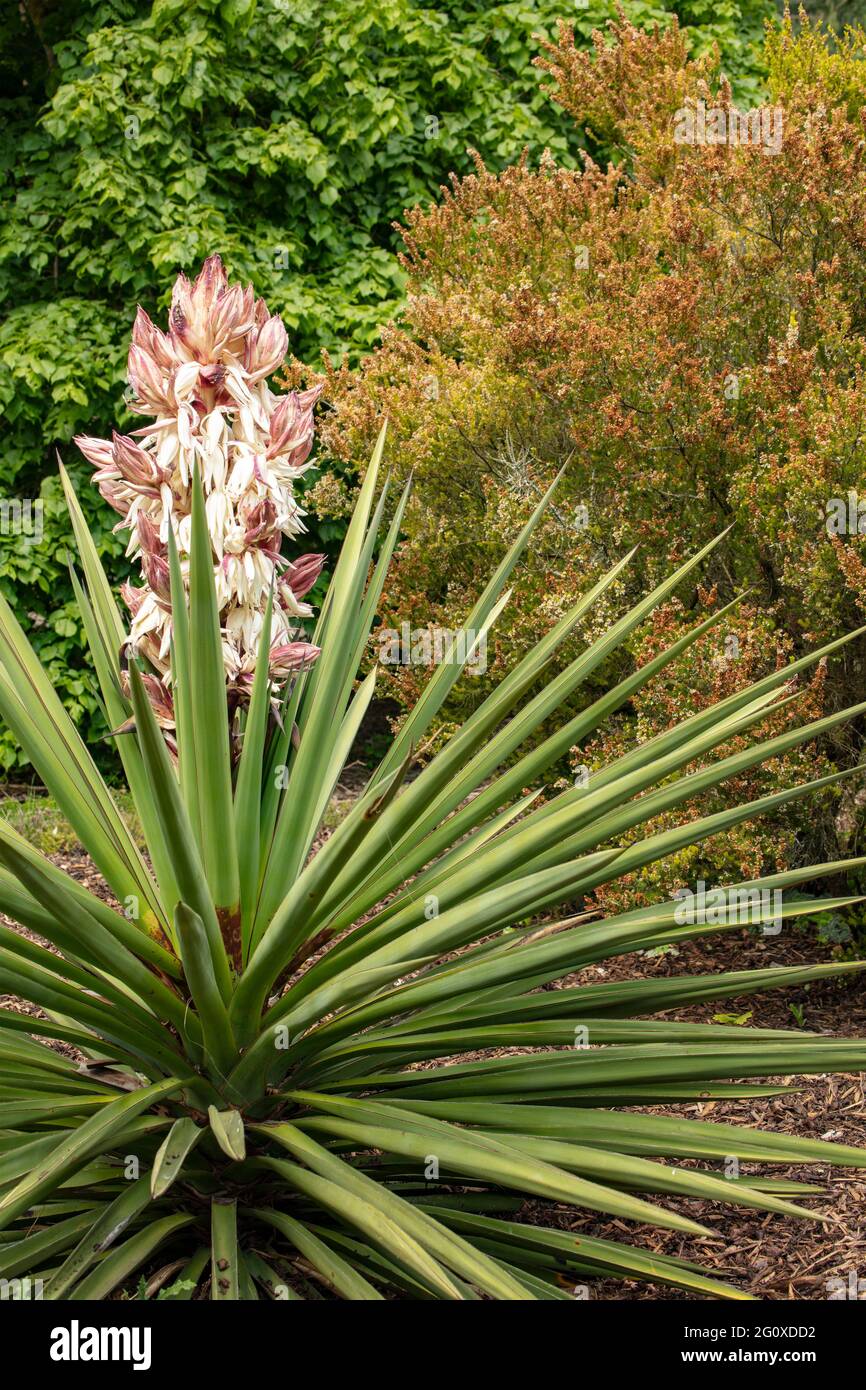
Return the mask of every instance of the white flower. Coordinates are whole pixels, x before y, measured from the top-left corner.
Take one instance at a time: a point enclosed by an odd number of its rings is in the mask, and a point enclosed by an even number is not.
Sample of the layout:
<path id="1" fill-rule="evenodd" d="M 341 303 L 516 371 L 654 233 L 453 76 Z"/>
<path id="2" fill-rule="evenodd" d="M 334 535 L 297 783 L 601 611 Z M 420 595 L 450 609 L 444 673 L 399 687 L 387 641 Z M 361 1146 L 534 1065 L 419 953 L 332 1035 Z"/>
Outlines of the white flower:
<path id="1" fill-rule="evenodd" d="M 188 579 L 191 526 L 191 490 L 196 462 L 204 492 L 229 692 L 237 699 L 248 693 L 253 678 L 265 607 L 272 585 L 275 594 L 269 664 L 275 683 L 315 660 L 319 650 L 303 640 L 295 622 L 312 611 L 302 600 L 319 575 L 324 556 L 302 555 L 292 563 L 279 555 L 283 536 L 294 538 L 304 533 L 303 514 L 293 494 L 292 482 L 305 471 L 313 439 L 313 410 L 320 388 L 281 395 L 268 389 L 265 378 L 281 364 L 289 344 L 283 324 L 248 287 L 229 287 L 219 256 L 209 257 L 193 284 L 182 274 L 174 286 L 168 333 L 161 332 L 140 307 L 136 316 L 128 362 L 129 380 L 136 394 L 131 409 L 154 420 L 128 437 L 115 435 L 112 442 L 81 437 L 76 442 L 96 470 L 94 477 L 105 499 L 122 515 L 116 529 L 131 532 L 127 553 L 141 559 L 143 588 L 124 587 L 124 597 L 133 617 L 128 642 L 164 680 L 168 676 L 171 628 L 167 559 L 169 527 L 173 530 L 185 583 Z M 172 706 L 165 686 L 152 679 L 162 714 Z"/>

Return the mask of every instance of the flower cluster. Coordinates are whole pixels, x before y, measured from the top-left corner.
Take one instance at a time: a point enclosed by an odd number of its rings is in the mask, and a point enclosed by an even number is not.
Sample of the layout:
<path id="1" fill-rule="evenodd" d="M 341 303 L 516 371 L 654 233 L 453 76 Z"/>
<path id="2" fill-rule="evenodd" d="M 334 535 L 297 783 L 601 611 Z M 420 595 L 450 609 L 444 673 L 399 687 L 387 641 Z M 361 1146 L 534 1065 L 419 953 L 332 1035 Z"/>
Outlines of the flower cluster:
<path id="1" fill-rule="evenodd" d="M 208 258 L 193 284 L 182 274 L 174 285 L 168 332 L 161 331 L 139 307 L 127 364 L 134 412 L 156 418 L 129 436 L 114 434 L 111 441 L 79 436 L 76 443 L 96 469 L 94 477 L 104 498 L 122 515 L 116 529 L 131 531 L 127 554 L 140 559 L 143 586 L 125 585 L 122 593 L 132 616 L 129 644 L 158 674 L 147 682 L 159 717 L 167 726 L 173 722 L 168 684 L 171 614 L 167 540 L 172 527 L 185 581 L 188 577 L 194 468 L 199 467 L 211 540 L 228 690 L 234 703 L 250 692 L 268 595 L 273 584 L 275 597 L 269 656 L 271 676 L 277 684 L 315 660 L 319 649 L 302 639 L 296 620 L 312 613 L 304 599 L 321 571 L 324 556 L 307 554 L 290 563 L 279 554 L 283 535 L 294 538 L 306 530 L 292 484 L 306 469 L 313 438 L 313 408 L 321 388 L 281 395 L 270 391 L 266 380 L 281 364 L 288 348 L 285 326 L 248 287 L 229 286 L 219 255 Z"/>

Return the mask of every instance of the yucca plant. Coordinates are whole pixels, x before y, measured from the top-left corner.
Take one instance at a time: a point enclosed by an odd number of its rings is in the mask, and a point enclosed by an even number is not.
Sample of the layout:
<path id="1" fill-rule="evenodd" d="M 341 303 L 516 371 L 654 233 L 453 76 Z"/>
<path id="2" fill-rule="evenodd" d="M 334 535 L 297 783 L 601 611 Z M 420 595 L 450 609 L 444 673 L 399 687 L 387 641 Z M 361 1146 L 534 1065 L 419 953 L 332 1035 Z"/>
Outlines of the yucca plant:
<path id="1" fill-rule="evenodd" d="M 708 1166 L 732 1155 L 746 1162 L 866 1164 L 858 1149 L 644 1111 L 644 1107 L 779 1093 L 759 1078 L 862 1068 L 866 1045 L 802 1032 L 674 1022 L 675 1008 L 862 969 L 858 962 L 544 989 L 564 975 L 627 952 L 742 927 L 743 894 L 752 895 L 752 924 L 837 910 L 855 899 L 802 896 L 769 907 L 761 890 L 783 890 L 845 868 L 832 862 L 731 887 L 709 917 L 683 923 L 677 898 L 600 921 L 555 914 L 605 883 L 834 781 L 829 776 L 656 834 L 639 834 L 644 824 L 744 770 L 818 736 L 864 707 L 840 712 L 703 766 L 704 756 L 762 722 L 792 695 L 792 678 L 843 645 L 837 641 L 720 702 L 544 802 L 525 789 L 720 620 L 711 617 L 539 742 L 532 736 L 708 555 L 699 552 L 554 676 L 553 654 L 619 580 L 628 555 L 574 604 L 413 778 L 406 775 L 444 700 L 508 599 L 507 583 L 551 498 L 548 493 L 513 544 L 358 799 L 323 844 L 317 833 L 374 691 L 375 671 L 356 681 L 408 497 L 403 492 L 386 527 L 378 441 L 302 668 L 281 685 L 267 660 L 281 566 L 277 562 L 258 618 L 259 654 L 248 699 L 237 699 L 238 651 L 227 674 L 225 625 L 207 497 L 197 464 L 188 473 L 189 522 L 167 527 L 162 667 L 134 654 L 121 670 L 125 630 L 67 475 L 62 476 L 80 557 L 77 591 L 99 686 L 148 850 L 145 856 L 5 602 L 0 602 L 0 710 L 105 880 L 105 899 L 68 876 L 8 826 L 0 828 L 0 907 L 28 933 L 0 926 L 0 989 L 37 1006 L 38 1016 L 0 1009 L 0 1278 L 42 1279 L 46 1298 L 99 1300 L 147 1275 L 173 1297 L 276 1298 L 567 1299 L 573 1281 L 610 1274 L 722 1297 L 743 1297 L 690 1261 L 649 1253 L 630 1240 L 599 1239 L 518 1217 L 526 1199 L 706 1237 L 708 1229 L 653 1197 L 710 1199 L 789 1217 L 814 1216 L 791 1199 L 816 1189 L 766 1177 L 725 1178 Z"/>

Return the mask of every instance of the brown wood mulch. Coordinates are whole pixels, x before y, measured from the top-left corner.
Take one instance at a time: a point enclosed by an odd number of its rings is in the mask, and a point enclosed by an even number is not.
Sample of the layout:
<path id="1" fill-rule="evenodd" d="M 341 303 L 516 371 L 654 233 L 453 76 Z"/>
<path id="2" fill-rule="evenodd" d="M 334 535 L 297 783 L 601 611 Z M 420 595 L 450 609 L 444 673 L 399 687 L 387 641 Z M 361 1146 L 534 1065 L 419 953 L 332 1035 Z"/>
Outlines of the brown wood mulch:
<path id="1" fill-rule="evenodd" d="M 706 1273 L 762 1300 L 824 1300 L 838 1295 L 842 1279 L 848 1296 L 866 1298 L 866 1171 L 817 1165 L 764 1166 L 763 1174 L 821 1185 L 823 1194 L 792 1198 L 824 1219 L 799 1220 L 711 1202 L 662 1198 L 667 1207 L 683 1212 L 719 1234 L 717 1239 L 700 1238 L 633 1224 L 526 1203 L 523 1218 L 583 1234 L 632 1243 L 644 1249 L 697 1261 Z M 688 1106 L 651 1108 L 656 1112 L 710 1120 L 863 1147 L 866 1136 L 866 1075 L 777 1078 L 798 1088 L 782 1096 L 733 1101 L 708 1101 Z M 811 930 L 787 926 L 778 937 L 764 937 L 748 929 L 682 945 L 677 954 L 650 957 L 637 953 L 595 966 L 562 981 L 561 986 L 643 977 L 720 972 L 778 965 L 805 965 L 833 958 L 832 949 L 817 942 Z M 781 991 L 677 1009 L 677 1019 L 710 1022 L 714 1014 L 749 1015 L 749 1027 L 794 1028 L 799 1024 L 788 1004 L 800 1006 L 806 1031 L 845 1037 L 866 1037 L 866 972 Z M 589 1281 L 589 1298 L 602 1300 L 663 1299 L 688 1300 L 696 1296 L 649 1283 L 604 1279 Z M 53 861 L 102 897 L 109 897 L 100 876 L 83 851 L 53 855 Z M 39 1017 L 39 1009 L 18 999 L 0 995 L 0 1005 Z M 51 1042 L 58 1050 L 73 1053 L 64 1043 Z M 757 1165 L 743 1165 L 743 1172 L 759 1172 Z"/>
<path id="2" fill-rule="evenodd" d="M 667 1199 L 663 1202 L 720 1234 L 717 1241 L 590 1217 L 575 1220 L 563 1215 L 563 1227 L 586 1234 L 631 1242 L 643 1248 L 700 1262 L 706 1272 L 761 1300 L 825 1300 L 840 1293 L 840 1278 L 850 1298 L 859 1285 L 860 1298 L 866 1298 L 866 1171 L 818 1165 L 742 1165 L 742 1171 L 821 1185 L 824 1194 L 789 1199 L 823 1217 L 823 1221 L 801 1220 L 713 1202 Z M 866 1075 L 858 1074 L 772 1078 L 797 1088 L 785 1095 L 652 1109 L 656 1113 L 703 1119 L 863 1147 L 866 1139 Z M 648 957 L 637 953 L 589 969 L 562 981 L 563 985 L 645 977 L 649 972 L 664 977 L 785 965 L 798 966 L 833 960 L 832 949 L 817 942 L 811 930 L 787 926 L 778 937 L 765 937 L 748 929 L 682 945 L 677 956 Z M 750 1013 L 748 1027 L 793 1029 L 799 1025 L 788 1004 L 801 1007 L 805 1031 L 841 1037 L 866 1036 L 866 972 L 814 982 L 800 987 L 676 1009 L 674 1017 L 684 1021 L 711 1022 L 716 1014 L 739 1016 Z M 590 1297 L 598 1299 L 688 1299 L 699 1296 L 637 1281 L 601 1280 L 590 1285 Z"/>

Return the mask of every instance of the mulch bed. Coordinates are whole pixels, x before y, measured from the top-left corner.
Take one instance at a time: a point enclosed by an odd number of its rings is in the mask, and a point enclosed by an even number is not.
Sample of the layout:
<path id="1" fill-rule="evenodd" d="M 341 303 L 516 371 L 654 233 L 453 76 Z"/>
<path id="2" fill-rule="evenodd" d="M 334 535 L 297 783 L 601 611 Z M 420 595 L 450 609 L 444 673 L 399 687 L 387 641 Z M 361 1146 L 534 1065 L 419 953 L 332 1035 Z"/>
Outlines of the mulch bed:
<path id="1" fill-rule="evenodd" d="M 742 1165 L 742 1170 L 822 1185 L 826 1195 L 792 1199 L 827 1219 L 813 1222 L 703 1201 L 664 1198 L 665 1205 L 720 1233 L 718 1242 L 592 1217 L 576 1221 L 563 1217 L 562 1227 L 592 1235 L 630 1241 L 644 1248 L 697 1261 L 711 1274 L 762 1300 L 826 1300 L 838 1287 L 827 1282 L 854 1274 L 862 1278 L 861 1296 L 866 1296 L 866 1173 L 824 1165 Z M 866 1136 L 866 1076 L 861 1074 L 777 1078 L 798 1088 L 783 1096 L 672 1107 L 653 1107 L 654 1112 L 741 1125 L 862 1147 Z M 563 980 L 563 985 L 645 977 L 649 972 L 664 977 L 785 965 L 794 967 L 832 959 L 832 950 L 817 943 L 812 931 L 786 926 L 778 937 L 765 937 L 747 929 L 680 945 L 679 955 L 651 958 L 638 954 L 624 956 Z M 714 1014 L 751 1015 L 748 1027 L 797 1028 L 789 1003 L 801 1006 L 806 1031 L 835 1036 L 857 1037 L 866 1035 L 866 972 L 783 990 L 676 1009 L 678 1020 L 712 1022 Z M 593 1299 L 691 1299 L 698 1296 L 637 1281 L 601 1280 L 590 1285 Z"/>
<path id="2" fill-rule="evenodd" d="M 822 1185 L 823 1195 L 793 1199 L 826 1218 L 821 1221 L 801 1221 L 712 1202 L 660 1199 L 720 1234 L 717 1241 L 591 1216 L 580 1217 L 528 1201 L 521 1215 L 579 1233 L 628 1241 L 643 1248 L 700 1262 L 705 1271 L 763 1300 L 825 1300 L 831 1295 L 830 1280 L 860 1276 L 866 1298 L 866 1173 L 820 1165 L 764 1168 L 766 1174 Z M 731 1102 L 719 1101 L 676 1107 L 653 1107 L 658 1112 L 764 1128 L 778 1132 L 863 1146 L 866 1109 L 863 1075 L 777 1078 L 798 1088 L 782 1096 Z M 780 965 L 803 965 L 832 959 L 832 949 L 817 942 L 810 931 L 787 925 L 778 937 L 764 937 L 748 929 L 682 945 L 677 954 L 648 957 L 637 952 L 590 968 L 561 982 L 562 986 L 640 977 L 706 973 Z M 714 1014 L 750 1014 L 749 1027 L 797 1028 L 789 1003 L 801 1006 L 807 1031 L 836 1036 L 866 1036 L 866 976 L 850 975 L 797 988 L 678 1009 L 677 1019 L 711 1022 Z M 589 1284 L 589 1298 L 602 1300 L 661 1299 L 691 1300 L 693 1295 L 638 1281 L 596 1280 Z M 101 896 L 111 900 L 100 877 L 83 851 L 53 855 L 54 862 Z M 37 1008 L 2 995 L 0 1005 L 39 1016 Z M 73 1052 L 62 1043 L 51 1042 L 58 1050 Z M 744 1172 L 758 1171 L 755 1165 L 743 1165 Z"/>

